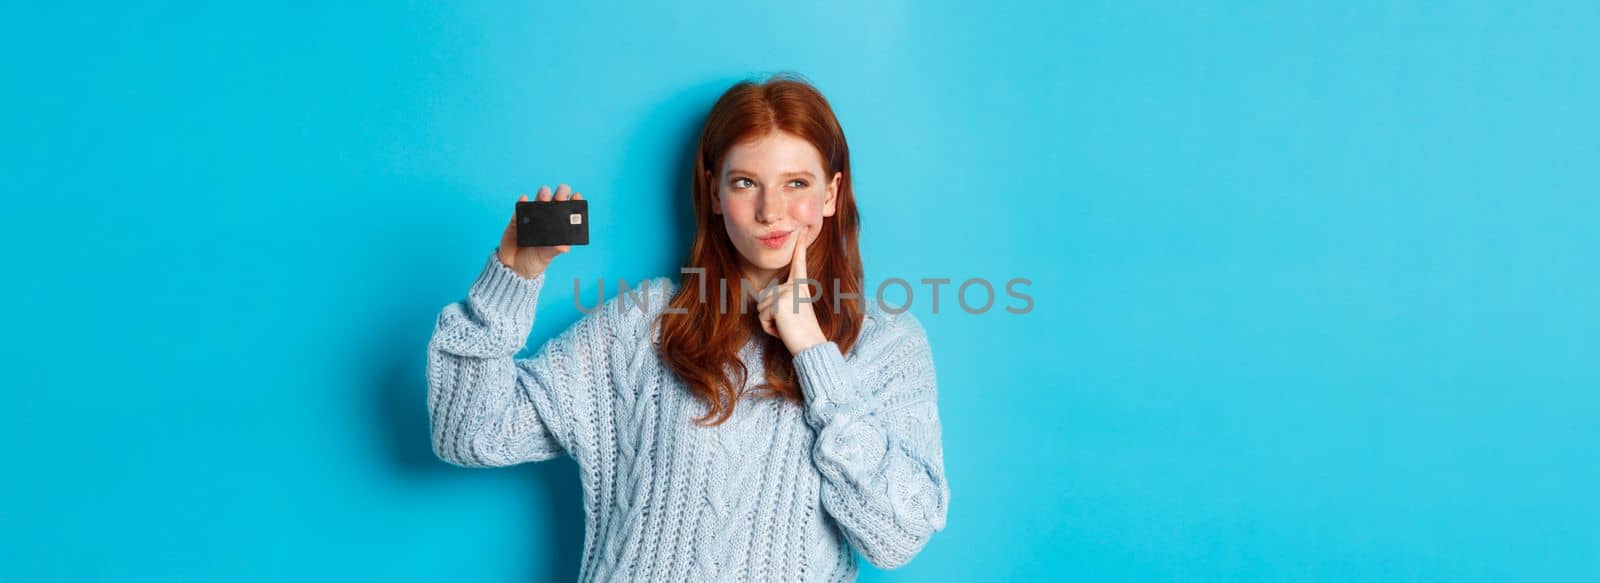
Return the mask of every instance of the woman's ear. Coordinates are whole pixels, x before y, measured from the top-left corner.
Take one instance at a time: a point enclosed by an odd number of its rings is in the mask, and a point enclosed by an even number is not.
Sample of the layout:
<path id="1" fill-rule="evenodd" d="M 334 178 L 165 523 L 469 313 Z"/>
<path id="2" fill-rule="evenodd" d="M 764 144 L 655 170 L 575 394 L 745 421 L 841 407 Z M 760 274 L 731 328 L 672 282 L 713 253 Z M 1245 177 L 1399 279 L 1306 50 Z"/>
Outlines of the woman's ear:
<path id="1" fill-rule="evenodd" d="M 710 196 L 711 209 L 714 215 L 720 215 L 721 213 L 719 192 L 718 183 L 715 176 L 708 170 L 703 172 Z"/>
<path id="2" fill-rule="evenodd" d="M 837 195 L 842 179 L 842 172 L 836 172 L 830 181 L 824 203 L 823 216 L 830 217 L 835 215 Z"/>

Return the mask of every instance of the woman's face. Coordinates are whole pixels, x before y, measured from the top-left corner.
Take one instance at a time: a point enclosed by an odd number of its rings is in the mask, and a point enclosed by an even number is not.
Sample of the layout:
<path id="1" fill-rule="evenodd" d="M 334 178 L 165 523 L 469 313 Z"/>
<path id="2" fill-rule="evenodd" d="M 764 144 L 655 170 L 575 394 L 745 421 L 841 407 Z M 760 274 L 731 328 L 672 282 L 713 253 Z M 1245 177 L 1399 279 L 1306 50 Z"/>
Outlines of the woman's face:
<path id="1" fill-rule="evenodd" d="M 741 255 L 745 276 L 763 286 L 791 262 L 797 238 L 805 233 L 804 244 L 809 245 L 818 236 L 824 217 L 834 216 L 836 197 L 842 175 L 837 172 L 826 178 L 820 153 L 806 140 L 790 133 L 778 131 L 756 139 L 735 144 L 725 156 L 714 193 L 713 210 L 723 216 L 728 235 Z"/>

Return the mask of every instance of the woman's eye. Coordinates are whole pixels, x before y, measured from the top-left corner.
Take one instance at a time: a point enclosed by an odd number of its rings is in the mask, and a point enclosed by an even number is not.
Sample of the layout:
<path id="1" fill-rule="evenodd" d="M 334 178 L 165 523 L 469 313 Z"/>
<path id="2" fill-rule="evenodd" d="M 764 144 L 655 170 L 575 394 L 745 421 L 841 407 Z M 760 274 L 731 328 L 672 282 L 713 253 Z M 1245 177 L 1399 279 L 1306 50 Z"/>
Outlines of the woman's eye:
<path id="1" fill-rule="evenodd" d="M 733 181 L 735 186 L 741 188 L 746 188 L 750 186 L 753 186 L 753 182 L 746 178 L 737 178 Z M 746 183 L 751 183 L 748 185 L 744 184 Z"/>
<path id="2" fill-rule="evenodd" d="M 796 179 L 798 180 L 793 180 L 790 184 L 797 188 L 804 188 L 808 185 L 805 181 Z"/>

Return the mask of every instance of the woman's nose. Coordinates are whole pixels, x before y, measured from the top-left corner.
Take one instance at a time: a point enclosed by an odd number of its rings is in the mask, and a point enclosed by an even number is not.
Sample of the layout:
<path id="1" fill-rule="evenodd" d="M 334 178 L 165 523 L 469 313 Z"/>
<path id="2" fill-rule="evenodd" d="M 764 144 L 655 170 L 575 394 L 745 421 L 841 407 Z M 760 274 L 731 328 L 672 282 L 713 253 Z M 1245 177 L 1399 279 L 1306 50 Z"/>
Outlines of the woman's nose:
<path id="1" fill-rule="evenodd" d="M 783 201 L 779 200 L 774 194 L 763 193 L 759 198 L 756 210 L 756 218 L 759 222 L 766 223 L 776 222 L 780 218 Z"/>

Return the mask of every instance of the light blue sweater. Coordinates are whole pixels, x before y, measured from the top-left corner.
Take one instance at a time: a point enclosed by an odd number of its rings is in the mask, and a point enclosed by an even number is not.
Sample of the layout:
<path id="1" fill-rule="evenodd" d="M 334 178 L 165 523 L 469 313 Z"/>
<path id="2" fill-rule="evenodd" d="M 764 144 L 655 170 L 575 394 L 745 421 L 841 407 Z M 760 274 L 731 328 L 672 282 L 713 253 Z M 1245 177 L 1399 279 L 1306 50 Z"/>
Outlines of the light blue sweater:
<path id="1" fill-rule="evenodd" d="M 443 460 L 463 467 L 497 467 L 570 455 L 580 467 L 587 527 L 579 581 L 854 581 L 858 567 L 852 547 L 881 569 L 908 563 L 945 524 L 949 493 L 943 469 L 934 369 L 925 332 L 912 314 L 886 314 L 870 300 L 860 338 L 847 356 L 831 341 L 804 350 L 793 358 L 807 405 L 747 396 L 738 403 L 730 420 L 717 427 L 702 427 L 691 422 L 707 410 L 656 354 L 657 335 L 650 325 L 678 287 L 670 277 L 650 279 L 640 302 L 620 294 L 542 346 L 532 358 L 514 359 L 529 336 L 544 275 L 527 280 L 506 267 L 492 253 L 465 300 L 444 307 L 429 346 L 428 401 L 435 453 Z M 753 388 L 764 377 L 759 343 L 751 342 L 741 352 Z"/>

